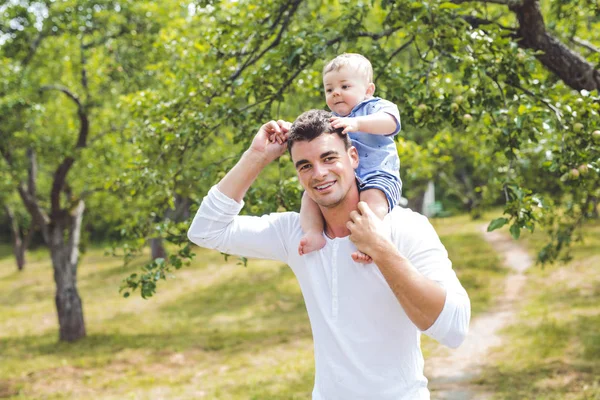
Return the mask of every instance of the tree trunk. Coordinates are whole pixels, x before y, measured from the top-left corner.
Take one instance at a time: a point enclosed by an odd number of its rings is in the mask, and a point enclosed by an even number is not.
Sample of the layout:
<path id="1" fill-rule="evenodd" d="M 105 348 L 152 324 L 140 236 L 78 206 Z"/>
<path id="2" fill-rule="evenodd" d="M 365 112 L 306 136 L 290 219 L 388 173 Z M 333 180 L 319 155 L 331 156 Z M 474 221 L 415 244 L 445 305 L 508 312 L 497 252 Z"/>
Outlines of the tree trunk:
<path id="1" fill-rule="evenodd" d="M 168 208 L 165 214 L 165 218 L 174 221 L 179 222 L 190 218 L 190 207 L 192 203 L 191 199 L 189 198 L 176 195 L 174 201 L 175 205 L 175 209 Z M 150 238 L 151 255 L 151 259 L 154 260 L 161 258 L 165 259 L 167 256 L 167 252 L 164 246 L 164 240 L 160 237 Z"/>
<path id="2" fill-rule="evenodd" d="M 13 240 L 13 253 L 15 257 L 17 265 L 18 270 L 21 271 L 24 269 L 25 263 L 25 251 L 29 246 L 31 239 L 33 231 L 33 227 L 31 227 L 29 231 L 25 236 L 25 238 L 22 238 L 21 231 L 18 222 L 14 213 L 10 207 L 5 204 L 4 207 L 10 223 L 12 236 Z"/>
<path id="3" fill-rule="evenodd" d="M 81 299 L 77 290 L 76 282 L 79 253 L 78 249 L 80 238 L 83 213 L 85 207 L 83 201 L 79 201 L 78 205 L 70 214 L 58 219 L 50 228 L 49 246 L 52 259 L 56 289 L 55 300 L 59 323 L 59 336 L 61 341 L 73 342 L 86 336 L 86 332 Z M 69 232 L 67 243 L 64 239 L 65 232 Z"/>
<path id="4" fill-rule="evenodd" d="M 542 64 L 557 75 L 570 87 L 579 91 L 583 89 L 592 91 L 600 89 L 600 71 L 596 70 L 594 65 L 566 46 L 547 32 L 540 8 L 540 0 L 524 0 L 509 7 L 516 15 L 519 22 L 518 34 L 520 46 L 542 51 L 536 56 Z"/>
<path id="5" fill-rule="evenodd" d="M 159 238 L 154 238 L 150 239 L 151 252 L 151 256 L 152 260 L 156 260 L 158 258 L 166 258 L 167 253 L 166 252 L 162 238 L 158 237 Z"/>
<path id="6" fill-rule="evenodd" d="M 419 213 L 423 214 L 423 205 L 424 201 L 425 191 L 419 191 L 416 195 L 408 199 L 407 209 L 408 208 Z"/>

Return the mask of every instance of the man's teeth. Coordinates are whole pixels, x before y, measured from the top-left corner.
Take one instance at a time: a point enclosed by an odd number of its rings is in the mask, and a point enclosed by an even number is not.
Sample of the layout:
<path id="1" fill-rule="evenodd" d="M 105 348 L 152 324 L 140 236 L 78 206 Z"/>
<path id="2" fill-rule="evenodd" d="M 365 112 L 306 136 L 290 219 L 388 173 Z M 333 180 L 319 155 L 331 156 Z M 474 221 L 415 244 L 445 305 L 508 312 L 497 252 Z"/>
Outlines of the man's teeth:
<path id="1" fill-rule="evenodd" d="M 333 185 L 334 183 L 335 182 L 331 182 L 320 186 L 316 186 L 316 187 L 318 190 L 322 190 L 327 188 Z"/>

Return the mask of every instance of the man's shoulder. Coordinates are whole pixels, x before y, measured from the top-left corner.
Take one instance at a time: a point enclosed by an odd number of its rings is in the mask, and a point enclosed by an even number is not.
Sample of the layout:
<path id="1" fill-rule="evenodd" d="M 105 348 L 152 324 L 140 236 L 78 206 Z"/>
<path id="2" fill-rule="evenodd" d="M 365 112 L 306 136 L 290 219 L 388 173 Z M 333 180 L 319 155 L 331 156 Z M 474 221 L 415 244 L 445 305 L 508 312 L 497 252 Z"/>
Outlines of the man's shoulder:
<path id="1" fill-rule="evenodd" d="M 279 225 L 289 231 L 301 229 L 300 224 L 300 217 L 298 212 L 290 211 L 286 211 L 284 212 L 276 212 L 264 215 L 262 217 L 268 218 L 271 222 Z"/>
<path id="2" fill-rule="evenodd" d="M 408 208 L 403 208 L 397 205 L 389 214 L 389 224 L 392 241 L 399 247 L 410 253 L 416 249 L 428 248 L 432 246 L 437 247 L 441 246 L 440 238 L 435 229 L 427 217 Z"/>
<path id="3" fill-rule="evenodd" d="M 409 232 L 413 234 L 426 230 L 432 230 L 433 228 L 427 217 L 409 208 L 404 208 L 400 206 L 396 206 L 389 214 L 390 222 L 392 229 L 396 232 Z"/>
<path id="4" fill-rule="evenodd" d="M 400 206 L 395 206 L 389 214 L 391 218 L 396 219 L 404 219 L 417 220 L 428 221 L 427 217 L 409 208 L 405 208 Z"/>

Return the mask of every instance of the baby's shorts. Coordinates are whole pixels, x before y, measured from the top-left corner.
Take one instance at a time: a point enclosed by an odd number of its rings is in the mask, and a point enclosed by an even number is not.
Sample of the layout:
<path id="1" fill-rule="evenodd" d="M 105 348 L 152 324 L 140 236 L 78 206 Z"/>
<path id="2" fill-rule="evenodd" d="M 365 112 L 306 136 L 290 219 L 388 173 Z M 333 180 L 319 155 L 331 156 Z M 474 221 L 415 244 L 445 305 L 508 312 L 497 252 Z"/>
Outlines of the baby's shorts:
<path id="1" fill-rule="evenodd" d="M 370 174 L 362 178 L 356 177 L 359 191 L 361 192 L 370 189 L 378 189 L 384 193 L 388 202 L 388 212 L 392 210 L 400 202 L 402 190 L 402 183 L 400 179 L 390 174 L 381 171 L 375 172 L 377 173 Z"/>

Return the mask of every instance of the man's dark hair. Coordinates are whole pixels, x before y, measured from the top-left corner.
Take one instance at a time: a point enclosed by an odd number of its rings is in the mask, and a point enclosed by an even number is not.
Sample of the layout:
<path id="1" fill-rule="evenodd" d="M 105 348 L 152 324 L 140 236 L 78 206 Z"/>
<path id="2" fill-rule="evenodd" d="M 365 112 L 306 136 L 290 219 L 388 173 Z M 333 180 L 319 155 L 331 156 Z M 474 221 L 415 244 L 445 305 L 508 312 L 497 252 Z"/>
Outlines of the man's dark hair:
<path id="1" fill-rule="evenodd" d="M 291 156 L 291 149 L 295 142 L 305 141 L 309 142 L 323 134 L 331 134 L 336 133 L 344 143 L 346 150 L 350 148 L 351 144 L 350 138 L 346 134 L 342 133 L 343 128 L 334 129 L 331 125 L 330 118 L 333 117 L 333 114 L 324 110 L 310 110 L 301 114 L 293 123 L 289 132 L 287 142 L 289 151 Z"/>

